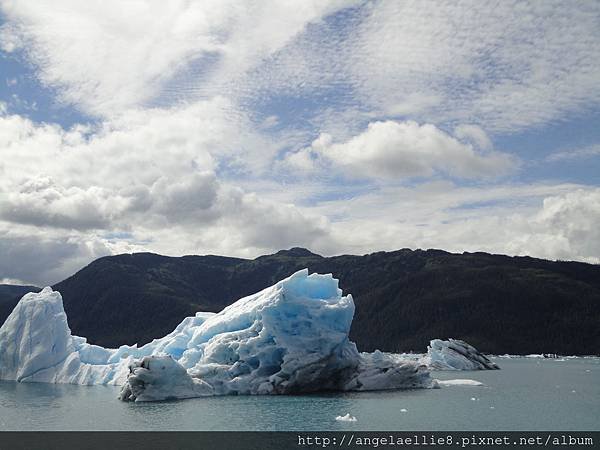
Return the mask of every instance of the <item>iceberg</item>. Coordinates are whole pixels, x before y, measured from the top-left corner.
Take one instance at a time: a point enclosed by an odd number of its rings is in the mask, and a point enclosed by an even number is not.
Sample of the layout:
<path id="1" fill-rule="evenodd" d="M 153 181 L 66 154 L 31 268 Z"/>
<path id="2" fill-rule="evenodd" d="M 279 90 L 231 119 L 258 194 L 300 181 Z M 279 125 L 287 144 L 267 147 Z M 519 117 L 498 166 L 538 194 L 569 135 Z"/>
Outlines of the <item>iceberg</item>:
<path id="1" fill-rule="evenodd" d="M 352 416 L 348 413 L 346 415 L 342 416 L 336 416 L 335 420 L 337 421 L 348 422 L 355 422 L 357 421 L 356 417 Z"/>
<path id="2" fill-rule="evenodd" d="M 98 346 L 88 344 L 84 338 L 71 335 L 60 294 L 47 287 L 39 293 L 28 293 L 19 302 L 0 329 L 0 379 L 24 382 L 39 382 L 85 384 L 118 384 L 124 382 L 127 375 L 127 366 L 133 359 L 125 349 L 108 350 Z"/>
<path id="3" fill-rule="evenodd" d="M 129 372 L 129 367 L 136 359 L 158 354 L 176 354 L 182 351 L 189 339 L 188 334 L 215 313 L 198 312 L 194 317 L 185 318 L 173 332 L 142 347 L 124 345 L 116 349 L 108 349 L 87 343 L 86 338 L 73 336 L 68 325 L 60 293 L 47 287 L 38 293 L 28 293 L 21 299 L 0 329 L 0 380 L 13 380 L 23 382 L 40 382 L 91 385 L 101 384 L 118 385 L 124 384 Z"/>
<path id="4" fill-rule="evenodd" d="M 495 370 L 500 367 L 469 344 L 461 340 L 455 339 L 443 340 L 435 339 L 430 341 L 427 354 L 421 361 L 433 370 Z"/>
<path id="5" fill-rule="evenodd" d="M 420 362 L 380 352 L 360 353 L 348 337 L 354 311 L 352 295 L 343 296 L 337 281 L 330 275 L 310 274 L 304 269 L 260 292 L 239 300 L 219 313 L 199 313 L 182 321 L 174 331 L 139 348 L 135 345 L 109 349 L 87 343 L 85 338 L 73 336 L 69 329 L 60 294 L 49 288 L 25 295 L 0 329 L 0 379 L 33 382 L 122 385 L 120 399 L 128 401 L 149 401 L 214 395 L 303 393 L 324 390 L 351 391 L 438 387 L 427 367 Z"/>

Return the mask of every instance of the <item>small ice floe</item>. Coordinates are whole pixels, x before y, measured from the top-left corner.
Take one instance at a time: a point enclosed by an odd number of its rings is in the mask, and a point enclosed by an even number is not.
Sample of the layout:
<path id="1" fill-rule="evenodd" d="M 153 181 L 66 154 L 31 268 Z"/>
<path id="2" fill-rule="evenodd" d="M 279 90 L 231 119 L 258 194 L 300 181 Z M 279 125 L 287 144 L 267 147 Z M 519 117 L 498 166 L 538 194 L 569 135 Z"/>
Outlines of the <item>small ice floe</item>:
<path id="1" fill-rule="evenodd" d="M 346 415 L 342 416 L 336 416 L 335 420 L 337 421 L 346 422 L 355 422 L 357 421 L 356 417 L 352 416 L 348 413 Z"/>
<path id="2" fill-rule="evenodd" d="M 446 386 L 454 386 L 458 385 L 473 386 L 483 386 L 484 384 L 478 381 L 470 379 L 452 379 L 450 380 L 437 380 L 439 385 Z"/>
<path id="3" fill-rule="evenodd" d="M 400 412 L 404 412 L 403 413 L 407 412 L 407 409 L 406 408 L 402 408 L 401 410 L 400 408 Z"/>

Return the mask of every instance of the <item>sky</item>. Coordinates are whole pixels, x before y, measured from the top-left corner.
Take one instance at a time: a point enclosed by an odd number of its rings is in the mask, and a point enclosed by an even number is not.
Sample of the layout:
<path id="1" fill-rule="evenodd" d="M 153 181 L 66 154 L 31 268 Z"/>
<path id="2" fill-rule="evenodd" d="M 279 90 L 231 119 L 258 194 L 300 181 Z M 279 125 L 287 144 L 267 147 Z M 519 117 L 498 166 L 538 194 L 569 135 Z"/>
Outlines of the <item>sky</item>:
<path id="1" fill-rule="evenodd" d="M 299 245 L 322 255 L 361 254 L 405 248 L 438 248 L 453 252 L 478 251 L 600 263 L 600 1 L 396 1 L 312 0 L 211 1 L 0 0 L 0 282 L 44 285 L 59 282 L 102 255 L 146 251 L 168 255 L 215 254 L 250 258 Z"/>

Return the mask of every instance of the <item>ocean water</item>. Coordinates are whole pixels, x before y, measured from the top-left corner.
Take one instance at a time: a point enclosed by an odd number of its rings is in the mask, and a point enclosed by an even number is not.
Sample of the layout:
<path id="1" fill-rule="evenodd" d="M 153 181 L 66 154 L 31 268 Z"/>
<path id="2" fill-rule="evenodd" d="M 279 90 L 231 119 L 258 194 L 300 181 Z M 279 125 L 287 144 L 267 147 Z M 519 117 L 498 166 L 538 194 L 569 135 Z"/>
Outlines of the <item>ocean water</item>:
<path id="1" fill-rule="evenodd" d="M 496 358 L 502 370 L 466 372 L 434 372 L 437 379 L 467 378 L 483 382 L 486 386 L 446 386 L 440 389 L 291 396 L 237 396 L 204 398 L 154 403 L 125 403 L 117 400 L 119 387 L 58 385 L 35 383 L 0 382 L 0 430 L 165 430 L 235 431 L 356 430 L 384 431 L 389 430 L 557 430 L 600 430 L 600 358 L 579 358 L 560 360 L 527 358 L 509 359 Z M 348 413 L 356 417 L 356 422 L 337 422 L 334 417 Z"/>

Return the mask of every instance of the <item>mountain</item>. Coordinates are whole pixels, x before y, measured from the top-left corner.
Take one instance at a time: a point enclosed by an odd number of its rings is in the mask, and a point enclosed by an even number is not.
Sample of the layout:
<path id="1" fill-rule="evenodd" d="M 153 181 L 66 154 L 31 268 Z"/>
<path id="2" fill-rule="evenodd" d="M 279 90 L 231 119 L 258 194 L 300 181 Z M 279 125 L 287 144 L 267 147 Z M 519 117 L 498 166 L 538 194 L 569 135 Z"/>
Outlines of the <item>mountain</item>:
<path id="1" fill-rule="evenodd" d="M 465 340 L 484 352 L 525 354 L 530 353 L 597 354 L 600 345 L 600 266 L 576 262 L 550 261 L 528 257 L 513 257 L 480 253 L 454 254 L 439 250 L 403 250 L 358 256 L 350 255 L 323 257 L 304 249 L 294 248 L 251 260 L 217 256 L 196 256 L 168 257 L 149 253 L 127 254 L 100 258 L 67 279 L 54 286 L 63 296 L 66 311 L 74 334 L 88 337 L 89 341 L 104 346 L 144 343 L 168 333 L 185 317 L 197 311 L 219 311 L 239 298 L 256 292 L 306 266 L 311 272 L 330 273 L 340 280 L 340 287 L 354 296 L 356 311 L 350 335 L 361 351 L 424 351 L 429 339 L 451 337 Z"/>

